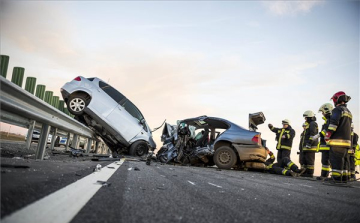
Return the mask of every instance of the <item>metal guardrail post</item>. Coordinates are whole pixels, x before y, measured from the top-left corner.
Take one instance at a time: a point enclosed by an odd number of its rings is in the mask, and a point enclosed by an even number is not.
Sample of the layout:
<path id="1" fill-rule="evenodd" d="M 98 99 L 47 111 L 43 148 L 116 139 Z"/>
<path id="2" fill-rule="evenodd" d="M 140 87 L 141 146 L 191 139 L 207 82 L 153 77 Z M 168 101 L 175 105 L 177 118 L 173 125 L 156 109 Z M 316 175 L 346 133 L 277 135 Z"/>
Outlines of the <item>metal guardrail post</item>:
<path id="1" fill-rule="evenodd" d="M 73 139 L 71 145 L 71 146 L 76 149 L 79 147 L 77 147 L 78 141 L 78 135 L 76 134 L 73 135 Z"/>
<path id="2" fill-rule="evenodd" d="M 14 67 L 13 70 L 11 82 L 12 82 L 20 87 L 22 87 L 24 75 L 25 69 L 21 67 Z"/>
<path id="3" fill-rule="evenodd" d="M 42 127 L 40 136 L 38 144 L 38 146 L 35 157 L 37 159 L 43 160 L 47 144 L 47 142 L 50 130 L 50 126 L 47 124 L 43 124 Z"/>
<path id="4" fill-rule="evenodd" d="M 92 139 L 88 138 L 87 142 L 87 146 L 86 153 L 89 153 L 91 149 L 92 145 Z"/>
<path id="5" fill-rule="evenodd" d="M 99 152 L 99 148 L 100 142 L 98 141 L 96 141 L 95 146 L 95 154 L 98 154 Z"/>
<path id="6" fill-rule="evenodd" d="M 32 121 L 29 125 L 27 136 L 26 143 L 26 149 L 30 149 L 31 144 L 32 140 L 32 137 L 34 129 L 36 122 L 34 121 Z"/>
<path id="7" fill-rule="evenodd" d="M 5 79 L 7 75 L 8 66 L 9 62 L 9 56 L 5 55 L 1 55 L 0 58 L 0 75 L 4 77 Z"/>
<path id="8" fill-rule="evenodd" d="M 32 94 L 34 94 L 36 83 L 36 78 L 34 77 L 27 77 L 26 80 L 25 86 L 25 90 Z"/>
<path id="9" fill-rule="evenodd" d="M 70 138 L 71 134 L 69 131 L 67 135 L 67 140 L 65 146 L 65 151 L 67 151 L 70 143 Z"/>
<path id="10" fill-rule="evenodd" d="M 41 99 L 42 100 L 44 100 L 45 91 L 46 87 L 45 85 L 37 85 L 36 87 L 36 91 L 35 96 Z"/>
<path id="11" fill-rule="evenodd" d="M 55 127 L 52 133 L 52 137 L 50 149 L 53 150 L 54 148 L 57 136 L 58 129 L 56 128 Z"/>

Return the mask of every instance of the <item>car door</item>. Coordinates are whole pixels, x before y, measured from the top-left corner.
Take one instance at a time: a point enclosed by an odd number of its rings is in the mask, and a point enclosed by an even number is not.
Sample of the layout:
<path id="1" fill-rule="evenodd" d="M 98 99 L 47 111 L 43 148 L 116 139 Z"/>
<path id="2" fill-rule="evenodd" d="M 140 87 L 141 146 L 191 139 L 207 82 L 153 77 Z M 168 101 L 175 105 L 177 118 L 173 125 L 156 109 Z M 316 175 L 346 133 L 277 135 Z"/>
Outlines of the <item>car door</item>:
<path id="1" fill-rule="evenodd" d="M 106 117 L 117 107 L 119 102 L 125 98 L 125 96 L 124 96 L 115 89 L 108 84 L 100 80 L 99 79 L 98 86 L 93 91 L 91 102 L 89 105 L 89 108 L 96 113 L 97 116 L 106 121 Z"/>
<path id="2" fill-rule="evenodd" d="M 131 101 L 127 100 L 124 100 L 126 101 L 120 104 L 120 102 L 117 107 L 107 116 L 107 118 L 112 127 L 118 131 L 125 140 L 129 142 L 130 140 L 140 133 L 143 127 L 141 123 L 140 122 L 143 118 L 141 114 L 138 110 L 135 105 L 133 105 Z"/>

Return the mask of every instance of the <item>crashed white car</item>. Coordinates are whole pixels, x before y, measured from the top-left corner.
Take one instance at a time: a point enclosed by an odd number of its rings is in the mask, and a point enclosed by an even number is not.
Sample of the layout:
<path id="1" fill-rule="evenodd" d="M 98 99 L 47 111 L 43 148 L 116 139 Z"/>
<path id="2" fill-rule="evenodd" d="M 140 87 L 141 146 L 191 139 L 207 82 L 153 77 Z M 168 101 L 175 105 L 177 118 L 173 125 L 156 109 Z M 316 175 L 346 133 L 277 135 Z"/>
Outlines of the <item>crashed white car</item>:
<path id="1" fill-rule="evenodd" d="M 124 152 L 136 156 L 141 156 L 147 153 L 149 149 L 155 150 L 156 145 L 153 139 L 151 131 L 144 117 L 138 108 L 126 97 L 110 85 L 98 78 L 87 78 L 80 76 L 67 83 L 60 89 L 64 100 L 70 113 L 75 115 L 76 119 L 93 129 L 104 141 L 109 147 L 112 152 Z"/>

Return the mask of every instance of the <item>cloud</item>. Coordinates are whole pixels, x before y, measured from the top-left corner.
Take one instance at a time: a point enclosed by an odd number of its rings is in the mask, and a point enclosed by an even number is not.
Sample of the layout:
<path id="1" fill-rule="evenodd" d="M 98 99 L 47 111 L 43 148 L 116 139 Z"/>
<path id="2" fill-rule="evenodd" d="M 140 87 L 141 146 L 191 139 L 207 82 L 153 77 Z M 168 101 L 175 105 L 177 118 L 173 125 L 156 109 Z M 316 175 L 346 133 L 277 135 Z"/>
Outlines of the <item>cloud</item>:
<path id="1" fill-rule="evenodd" d="M 289 16 L 294 16 L 298 14 L 305 14 L 309 12 L 315 7 L 319 5 L 321 5 L 325 2 L 322 0 L 318 1 L 271 1 L 263 2 L 263 6 L 272 14 L 280 16 L 286 16 L 291 15 Z"/>

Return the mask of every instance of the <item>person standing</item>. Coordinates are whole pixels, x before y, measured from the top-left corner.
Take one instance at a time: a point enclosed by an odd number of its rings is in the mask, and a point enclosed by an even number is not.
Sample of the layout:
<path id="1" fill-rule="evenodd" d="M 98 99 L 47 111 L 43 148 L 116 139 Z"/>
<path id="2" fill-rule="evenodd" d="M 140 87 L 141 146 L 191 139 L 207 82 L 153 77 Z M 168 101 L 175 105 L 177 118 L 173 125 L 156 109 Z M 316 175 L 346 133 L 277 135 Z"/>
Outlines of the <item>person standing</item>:
<path id="1" fill-rule="evenodd" d="M 328 178 L 330 170 L 330 160 L 329 155 L 330 151 L 330 147 L 326 144 L 325 139 L 325 135 L 328 128 L 332 110 L 334 109 L 333 105 L 329 103 L 325 103 L 319 108 L 319 112 L 322 112 L 324 123 L 322 126 L 321 131 L 318 135 L 320 138 L 319 151 L 321 152 L 322 156 L 321 161 L 322 165 L 321 176 L 316 178 L 318 179 L 316 180 L 323 180 L 327 178 Z"/>
<path id="2" fill-rule="evenodd" d="M 282 122 L 283 127 L 281 128 L 276 128 L 271 124 L 268 125 L 268 126 L 272 132 L 276 133 L 276 138 L 277 144 L 276 149 L 278 150 L 277 157 L 277 162 L 280 163 L 282 158 L 286 157 L 290 159 L 291 150 L 293 141 L 293 139 L 295 136 L 295 132 L 292 128 L 288 119 L 284 119 Z"/>
<path id="3" fill-rule="evenodd" d="M 299 162 L 301 166 L 301 168 L 305 168 L 305 166 L 303 162 L 304 158 L 303 157 L 303 145 L 304 137 L 306 132 L 307 126 L 308 126 L 306 122 L 304 124 L 303 122 L 302 128 L 303 126 L 303 131 L 300 136 L 299 150 L 298 155 L 299 153 Z"/>
<path id="4" fill-rule="evenodd" d="M 340 92 L 335 93 L 331 99 L 333 100 L 335 107 L 332 112 L 330 119 L 330 123 L 328 129 L 325 136 L 325 140 L 330 147 L 330 161 L 332 168 L 331 175 L 331 179 L 327 183 L 332 185 L 338 183 L 347 183 L 347 178 L 342 178 L 344 169 L 345 159 L 351 146 L 351 131 L 352 115 L 350 111 L 347 107 L 347 103 L 352 98 L 342 91 L 338 91 Z"/>
<path id="5" fill-rule="evenodd" d="M 351 127 L 351 138 L 352 146 L 350 150 L 349 148 L 348 154 L 349 152 L 350 164 L 350 181 L 356 181 L 355 171 L 356 161 L 355 153 L 358 148 L 358 136 L 354 131 L 354 125 L 352 122 Z"/>
<path id="6" fill-rule="evenodd" d="M 304 134 L 302 147 L 303 153 L 303 160 L 302 162 L 306 170 L 302 177 L 313 177 L 314 172 L 315 154 L 317 150 L 318 140 L 315 136 L 318 134 L 318 126 L 316 122 L 316 118 L 314 113 L 309 110 L 304 112 L 303 117 L 305 118 L 306 122 L 305 132 Z"/>

